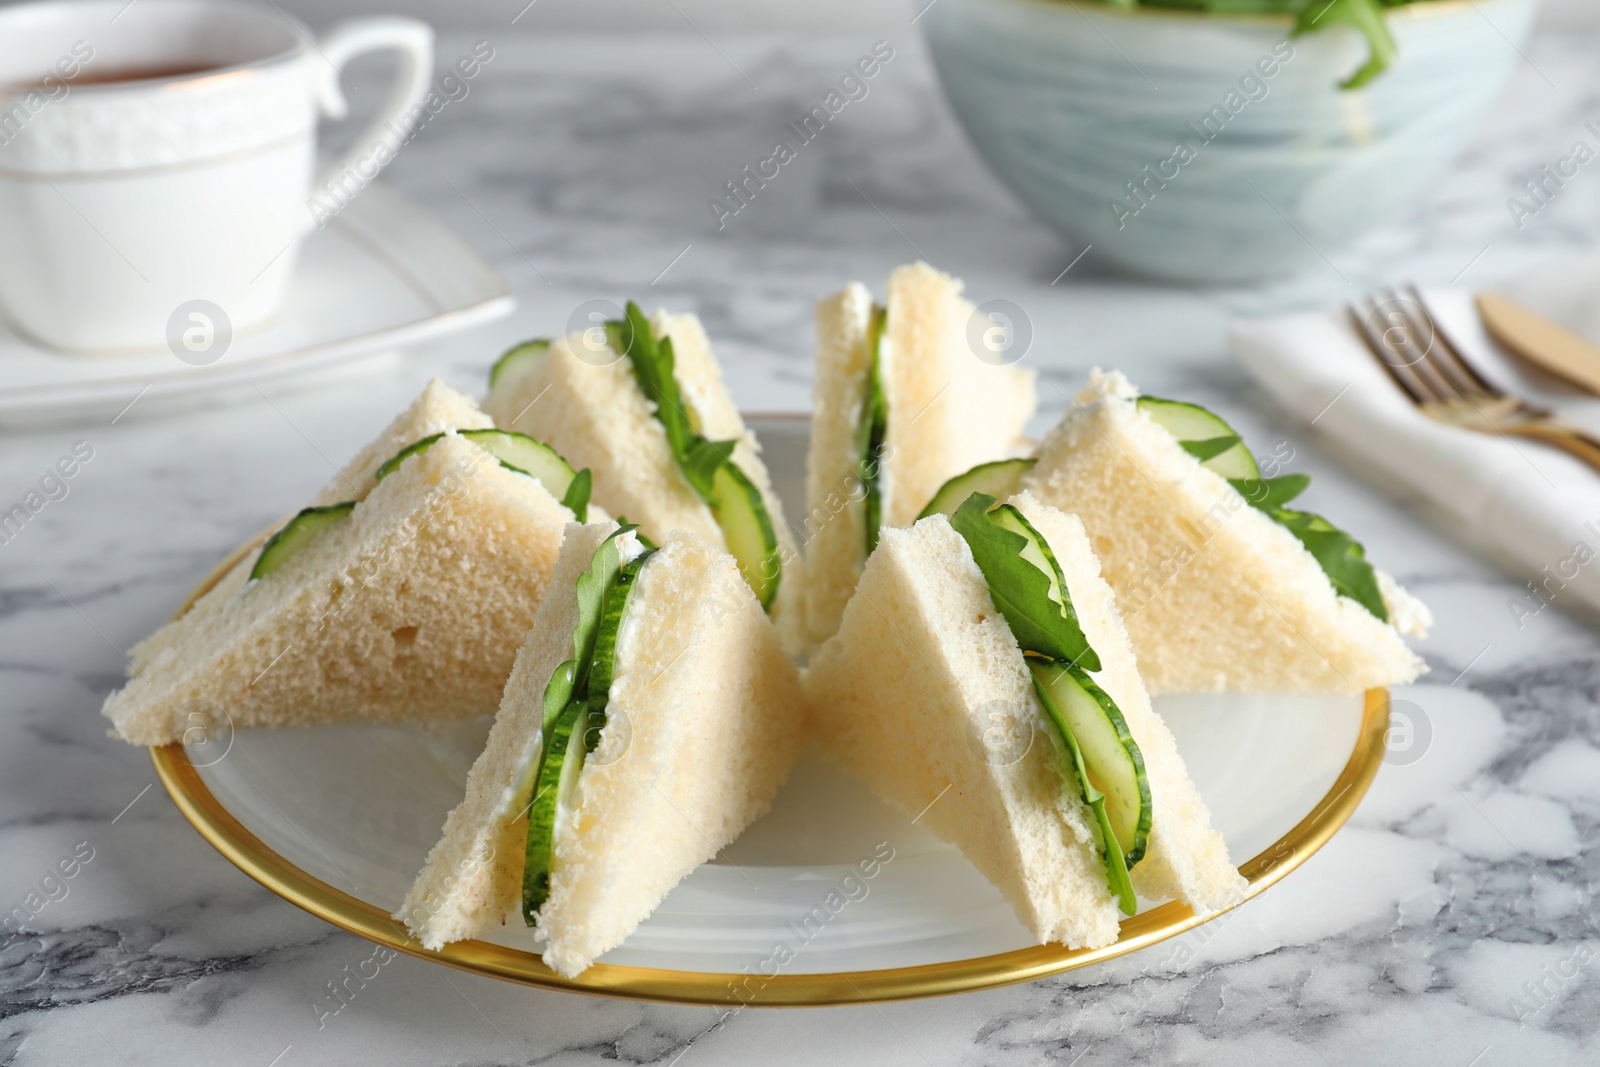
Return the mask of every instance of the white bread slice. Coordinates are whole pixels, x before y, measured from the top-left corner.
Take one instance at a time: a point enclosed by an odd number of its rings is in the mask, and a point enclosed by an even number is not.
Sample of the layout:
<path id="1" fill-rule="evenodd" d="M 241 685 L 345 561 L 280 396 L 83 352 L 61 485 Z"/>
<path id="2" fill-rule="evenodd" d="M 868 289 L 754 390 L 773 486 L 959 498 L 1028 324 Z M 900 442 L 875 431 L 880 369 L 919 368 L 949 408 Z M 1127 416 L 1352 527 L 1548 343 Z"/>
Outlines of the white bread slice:
<path id="1" fill-rule="evenodd" d="M 625 358 L 608 351 L 599 356 L 576 335 L 553 341 L 546 356 L 525 374 L 500 380 L 492 386 L 482 406 L 500 428 L 521 431 L 549 444 L 576 466 L 591 468 L 595 499 L 613 513 L 639 525 L 645 534 L 660 543 L 671 530 L 684 530 L 725 548 L 725 537 L 711 512 L 676 467 L 664 432 Z M 710 440 L 737 440 L 732 458 L 761 493 L 778 536 L 784 568 L 771 616 L 788 644 L 797 630 L 804 569 L 753 433 L 746 428 L 728 392 L 703 327 L 695 315 L 658 312 L 650 320 L 657 335 L 673 339 L 675 376 L 692 421 Z"/>
<path id="2" fill-rule="evenodd" d="M 537 923 L 547 965 L 571 977 L 624 940 L 682 878 L 718 852 L 768 809 L 802 743 L 805 713 L 797 672 L 730 556 L 693 534 L 673 533 L 646 565 L 629 597 L 618 646 L 606 728 L 579 777 L 574 808 L 559 815 L 551 890 Z M 555 668 L 571 656 L 576 611 L 575 581 L 614 524 L 570 526 L 548 594 L 521 649 L 484 751 L 469 773 L 464 801 L 453 811 L 397 917 L 429 948 L 482 934 L 506 922 L 518 923 L 528 816 L 519 807 L 518 787 L 538 751 L 543 692 Z"/>
<path id="3" fill-rule="evenodd" d="M 1090 811 L 1075 787 L 1064 782 L 1022 654 L 965 542 L 942 515 L 900 530 L 885 530 L 835 636 L 814 656 L 806 678 L 814 729 L 826 749 L 883 797 L 956 846 L 999 889 L 1038 941 L 1093 948 L 1116 941 L 1120 914 L 1110 892 Z M 1132 871 L 1135 887 L 1147 898 L 1178 896 L 1202 914 L 1240 901 L 1244 885 L 1184 768 L 1170 733 L 1152 709 L 1081 523 L 1025 494 L 1014 502 L 1053 548 L 1082 626 L 1104 667 L 1094 678 L 1116 702 L 1145 758 L 1154 815 L 1146 857 Z M 1024 755 L 996 759 L 980 740 L 998 708 L 1035 725 Z"/>
<path id="4" fill-rule="evenodd" d="M 1041 500 L 1079 515 L 1088 531 L 1133 642 L 1147 687 L 1154 693 L 1219 691 L 1350 692 L 1413 681 L 1426 669 L 1396 631 L 1353 600 L 1338 595 L 1311 553 L 1287 530 L 1250 505 L 1225 479 L 1203 466 L 1135 404 L 1138 393 L 1120 373 L 1095 371 L 1074 406 L 1040 446 L 1038 463 L 1020 483 Z M 1409 632 L 1421 632 L 1432 620 L 1426 609 L 1385 575 L 1379 577 L 1393 620 Z"/>
<path id="5" fill-rule="evenodd" d="M 470 398 L 449 388 L 440 380 L 434 377 L 408 408 L 393 420 L 378 437 L 360 450 L 310 502 L 308 506 L 323 506 L 364 498 L 376 484 L 374 476 L 379 467 L 407 446 L 426 437 L 448 430 L 484 429 L 493 427 L 493 420 Z"/>
<path id="6" fill-rule="evenodd" d="M 181 617 L 165 626 L 130 651 L 130 681 L 103 705 L 117 735 L 134 744 L 149 745 L 181 740 L 187 731 L 222 727 L 284 726 L 353 719 L 376 721 L 457 717 L 491 712 L 552 570 L 570 513 L 534 478 L 508 470 L 466 439 L 450 434 L 382 480 L 350 513 L 268 576 L 252 583 L 247 579 L 260 550 L 250 553 Z"/>
<path id="7" fill-rule="evenodd" d="M 961 296 L 962 283 L 922 262 L 896 268 L 889 278 L 886 301 L 887 327 L 879 352 L 880 381 L 888 409 L 886 453 L 880 476 L 884 526 L 910 525 L 944 482 L 978 464 L 1027 452 L 1022 431 L 1037 407 L 1034 372 L 1018 366 L 997 366 L 978 357 L 966 336 L 975 308 Z M 857 438 L 868 369 L 868 321 L 872 300 L 864 286 L 854 283 L 816 305 L 817 359 L 807 477 L 807 513 L 800 527 L 807 543 L 806 644 L 811 648 L 834 633 L 865 558 L 863 496 L 858 470 Z"/>

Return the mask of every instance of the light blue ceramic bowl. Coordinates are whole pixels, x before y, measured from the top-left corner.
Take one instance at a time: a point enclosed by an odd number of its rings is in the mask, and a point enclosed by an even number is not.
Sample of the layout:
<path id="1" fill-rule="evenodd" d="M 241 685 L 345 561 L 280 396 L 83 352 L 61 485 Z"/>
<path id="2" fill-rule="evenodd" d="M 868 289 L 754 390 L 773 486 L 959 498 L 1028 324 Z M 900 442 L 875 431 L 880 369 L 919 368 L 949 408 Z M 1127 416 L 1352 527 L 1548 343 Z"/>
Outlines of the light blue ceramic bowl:
<path id="1" fill-rule="evenodd" d="M 1299 269 L 1403 211 L 1436 188 L 1505 82 L 1528 35 L 1537 0 L 1435 0 L 1390 10 L 1389 21 L 1401 53 L 1393 65 L 1362 90 L 1342 92 L 1337 85 L 1367 59 L 1366 43 L 1352 28 L 1337 26 L 1290 40 L 1288 16 L 1218 16 L 1152 9 L 1120 10 L 1083 0 L 936 0 L 921 20 L 946 93 L 982 157 L 1034 212 L 1077 243 L 1093 243 L 1094 255 L 1135 273 L 1186 282 L 1249 282 Z"/>

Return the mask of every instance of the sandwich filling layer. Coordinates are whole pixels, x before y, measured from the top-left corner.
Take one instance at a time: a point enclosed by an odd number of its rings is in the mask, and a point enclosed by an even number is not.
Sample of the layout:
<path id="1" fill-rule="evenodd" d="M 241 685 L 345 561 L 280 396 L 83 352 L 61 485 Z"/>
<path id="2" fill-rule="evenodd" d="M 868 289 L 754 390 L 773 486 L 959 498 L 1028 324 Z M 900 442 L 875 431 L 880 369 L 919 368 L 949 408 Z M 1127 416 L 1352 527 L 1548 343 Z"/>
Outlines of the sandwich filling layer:
<path id="1" fill-rule="evenodd" d="M 1087 673 L 1103 667 L 1080 625 L 1061 568 L 1049 544 L 1018 509 L 976 492 L 956 510 L 951 524 L 966 542 L 989 587 L 990 595 L 1018 642 L 1045 714 L 1044 721 L 1065 787 L 1073 789 L 1092 810 L 1110 891 L 1124 914 L 1132 915 L 1138 906 L 1128 872 L 1144 854 L 1152 818 L 1151 794 L 1143 757 L 1116 702 Z"/>
<path id="2" fill-rule="evenodd" d="M 770 609 L 781 583 L 783 562 L 773 521 L 760 490 L 732 458 L 738 439 L 712 441 L 703 436 L 683 401 L 675 375 L 675 356 L 671 336 L 656 337 L 651 325 L 634 302 L 628 302 L 624 319 L 606 322 L 607 339 L 614 351 L 627 357 L 641 390 L 654 407 L 654 414 L 664 431 L 674 460 L 683 477 L 711 511 L 742 574 L 764 609 Z"/>
<path id="3" fill-rule="evenodd" d="M 618 528 L 596 550 L 589 567 L 576 581 L 578 616 L 572 635 L 573 658 L 558 665 L 543 693 L 540 754 L 530 767 L 525 786 L 519 790 L 520 807 L 529 812 L 521 910 L 527 925 L 532 926 L 549 895 L 556 836 L 564 815 L 571 809 L 575 787 L 587 755 L 595 750 L 605 727 L 610 688 L 615 673 L 617 640 L 631 590 L 654 549 L 640 546 L 636 538 L 623 539 L 637 527 L 629 525 Z"/>

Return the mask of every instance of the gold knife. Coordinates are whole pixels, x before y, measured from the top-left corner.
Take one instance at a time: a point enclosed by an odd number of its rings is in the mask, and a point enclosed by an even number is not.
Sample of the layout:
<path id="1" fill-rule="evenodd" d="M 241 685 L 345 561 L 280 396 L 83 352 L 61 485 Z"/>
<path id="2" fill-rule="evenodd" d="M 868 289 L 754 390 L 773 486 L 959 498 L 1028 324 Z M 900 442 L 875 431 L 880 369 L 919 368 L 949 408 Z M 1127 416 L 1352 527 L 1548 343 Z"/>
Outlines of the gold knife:
<path id="1" fill-rule="evenodd" d="M 1489 335 L 1513 354 L 1596 396 L 1600 396 L 1600 347 L 1582 336 L 1505 297 L 1485 291 L 1477 295 L 1474 302 Z"/>

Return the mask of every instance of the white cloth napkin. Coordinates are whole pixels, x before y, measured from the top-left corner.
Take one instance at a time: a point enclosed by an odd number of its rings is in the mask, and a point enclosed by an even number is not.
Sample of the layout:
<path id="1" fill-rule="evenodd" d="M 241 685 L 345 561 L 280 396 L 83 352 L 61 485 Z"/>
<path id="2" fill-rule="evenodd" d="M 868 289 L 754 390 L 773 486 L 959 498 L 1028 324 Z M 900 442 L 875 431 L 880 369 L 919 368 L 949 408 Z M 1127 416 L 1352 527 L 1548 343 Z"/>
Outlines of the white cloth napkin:
<path id="1" fill-rule="evenodd" d="M 1343 308 L 1235 325 L 1229 341 L 1237 361 L 1292 414 L 1370 471 L 1410 488 L 1468 533 L 1468 539 L 1490 547 L 1530 583 L 1523 596 L 1508 601 L 1507 612 L 1520 628 L 1548 605 L 1572 607 L 1575 599 L 1600 610 L 1600 474 L 1564 453 L 1536 442 L 1453 429 L 1422 416 L 1368 351 Z M 1600 435 L 1600 401 L 1506 356 L 1484 333 L 1467 290 L 1423 289 L 1424 298 L 1446 336 L 1484 378 Z M 1555 266 L 1492 288 L 1600 344 L 1600 255 Z"/>

